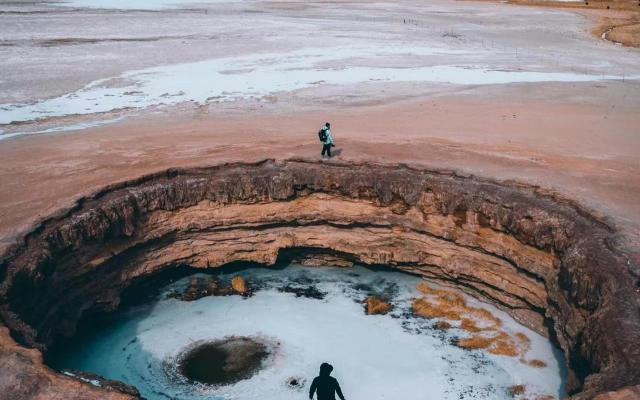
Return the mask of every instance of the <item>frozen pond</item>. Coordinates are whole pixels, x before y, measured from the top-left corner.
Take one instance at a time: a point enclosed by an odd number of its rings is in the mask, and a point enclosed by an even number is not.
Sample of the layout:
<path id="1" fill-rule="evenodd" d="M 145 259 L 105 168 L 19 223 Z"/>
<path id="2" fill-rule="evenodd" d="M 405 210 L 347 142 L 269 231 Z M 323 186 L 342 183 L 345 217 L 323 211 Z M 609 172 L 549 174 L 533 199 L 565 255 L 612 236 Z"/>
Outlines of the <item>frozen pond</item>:
<path id="1" fill-rule="evenodd" d="M 263 399 L 282 400 L 303 398 L 321 363 L 327 361 L 335 366 L 333 375 L 338 379 L 347 398 L 356 399 L 513 399 L 510 388 L 523 384 L 528 396 L 545 395 L 558 399 L 563 393 L 561 357 L 545 338 L 519 325 L 506 314 L 465 296 L 467 306 L 485 309 L 501 321 L 501 331 L 508 336 L 519 335 L 528 337 L 528 348 L 518 357 L 495 355 L 483 350 L 466 350 L 453 344 L 457 339 L 468 337 L 471 333 L 455 327 L 445 330 L 433 327 L 440 320 L 414 316 L 411 302 L 424 295 L 415 288 L 421 279 L 404 273 L 388 271 L 375 271 L 361 267 L 349 268 L 314 268 L 290 266 L 284 269 L 248 269 L 233 273 L 242 276 L 255 291 L 252 296 L 211 296 L 192 301 L 184 301 L 167 295 L 184 289 L 193 277 L 183 279 L 166 287 L 155 301 L 120 314 L 109 327 L 98 334 L 75 342 L 63 358 L 55 361 L 55 367 L 88 371 L 135 385 L 144 397 L 150 399 Z M 238 336 L 255 338 L 271 345 L 271 354 L 258 372 L 248 378 L 229 385 L 211 386 L 176 380 L 170 372 L 177 356 L 194 343 L 219 340 Z M 383 296 L 394 306 L 387 315 L 366 315 L 362 302 L 370 295 Z M 216 276 L 220 282 L 227 282 L 233 274 L 224 271 Z M 301 388 L 286 386 L 291 376 L 303 383 Z M 534 368 L 524 360 L 534 360 L 546 366 Z"/>

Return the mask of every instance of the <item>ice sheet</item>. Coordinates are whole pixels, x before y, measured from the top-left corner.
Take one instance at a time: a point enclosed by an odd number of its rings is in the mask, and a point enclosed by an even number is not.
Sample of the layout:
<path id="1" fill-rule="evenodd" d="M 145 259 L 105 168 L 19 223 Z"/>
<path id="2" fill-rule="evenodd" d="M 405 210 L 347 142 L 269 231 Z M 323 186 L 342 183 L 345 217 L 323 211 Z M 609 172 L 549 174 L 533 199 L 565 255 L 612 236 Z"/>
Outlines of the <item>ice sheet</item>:
<path id="1" fill-rule="evenodd" d="M 364 268 L 310 268 L 291 266 L 283 270 L 249 269 L 241 272 L 251 285 L 261 287 L 254 296 L 246 299 L 239 296 L 203 298 L 192 303 L 165 298 L 150 306 L 130 311 L 109 329 L 85 341 L 79 341 L 56 366 L 85 370 L 135 385 L 147 399 L 254 399 L 281 400 L 302 399 L 321 362 L 328 361 L 335 366 L 334 376 L 339 380 L 347 398 L 372 400 L 385 399 L 421 400 L 426 399 L 509 399 L 508 386 L 525 383 L 529 395 L 542 394 L 558 397 L 562 392 L 561 370 L 557 353 L 545 338 L 519 325 L 505 314 L 487 305 L 483 305 L 503 320 L 503 327 L 508 331 L 525 333 L 531 340 L 532 346 L 526 357 L 544 360 L 548 366 L 539 370 L 520 363 L 517 358 L 489 355 L 481 351 L 467 351 L 450 344 L 452 338 L 461 333 L 455 329 L 446 333 L 432 328 L 433 321 L 413 316 L 409 313 L 412 298 L 419 295 L 415 288 L 419 278 L 398 272 L 374 271 Z M 261 372 L 236 384 L 217 388 L 178 384 L 169 380 L 164 368 L 184 347 L 195 341 L 219 339 L 231 335 L 256 336 L 280 344 L 276 353 Z M 366 316 L 361 301 L 370 293 L 383 294 L 392 298 L 394 311 L 387 315 Z M 277 290 L 285 285 L 305 287 L 310 285 L 328 294 L 321 300 L 294 296 Z M 302 392 L 288 388 L 284 383 L 291 376 L 306 378 L 306 385 Z M 188 278 L 168 287 L 166 292 L 186 284 Z M 469 298 L 469 304 L 477 306 L 482 304 Z"/>

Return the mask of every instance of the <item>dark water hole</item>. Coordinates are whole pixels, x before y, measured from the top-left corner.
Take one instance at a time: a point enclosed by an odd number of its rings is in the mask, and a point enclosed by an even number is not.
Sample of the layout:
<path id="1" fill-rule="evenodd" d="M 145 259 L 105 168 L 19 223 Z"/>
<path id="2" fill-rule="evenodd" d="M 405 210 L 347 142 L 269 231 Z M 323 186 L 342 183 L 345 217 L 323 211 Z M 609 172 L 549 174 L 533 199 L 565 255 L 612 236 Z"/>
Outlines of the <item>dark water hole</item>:
<path id="1" fill-rule="evenodd" d="M 268 348 L 264 344 L 247 337 L 232 337 L 199 345 L 186 353 L 179 362 L 179 372 L 191 381 L 214 385 L 221 385 L 230 384 L 250 377 L 258 371 L 269 354 Z"/>

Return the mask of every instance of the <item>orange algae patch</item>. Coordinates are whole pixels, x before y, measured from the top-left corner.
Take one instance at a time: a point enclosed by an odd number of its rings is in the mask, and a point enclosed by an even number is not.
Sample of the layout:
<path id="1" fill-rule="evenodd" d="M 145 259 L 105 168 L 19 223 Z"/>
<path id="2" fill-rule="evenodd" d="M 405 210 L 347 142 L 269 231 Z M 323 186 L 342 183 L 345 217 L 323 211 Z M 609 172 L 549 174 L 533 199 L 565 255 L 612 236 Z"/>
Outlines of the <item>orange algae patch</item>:
<path id="1" fill-rule="evenodd" d="M 452 326 L 451 324 L 445 321 L 438 321 L 435 325 L 434 323 L 434 328 L 440 330 L 447 330 L 451 328 Z"/>
<path id="2" fill-rule="evenodd" d="M 452 290 L 442 289 L 438 289 L 430 287 L 426 282 L 419 282 L 416 286 L 417 290 L 426 295 L 435 296 L 437 301 L 445 305 L 460 307 L 467 307 L 463 296 L 460 294 Z"/>
<path id="3" fill-rule="evenodd" d="M 416 285 L 417 290 L 424 294 L 429 295 L 434 293 L 435 289 L 431 288 L 426 282 L 422 281 Z"/>
<path id="4" fill-rule="evenodd" d="M 519 355 L 518 348 L 510 337 L 506 332 L 501 331 L 496 335 L 489 337 L 478 334 L 464 339 L 460 339 L 455 342 L 457 346 L 467 349 L 486 349 L 489 353 L 497 355 L 514 356 Z"/>
<path id="5" fill-rule="evenodd" d="M 473 317 L 487 321 L 493 325 L 492 328 L 500 327 L 501 321 L 490 312 L 484 309 L 467 306 L 465 299 L 462 295 L 452 290 L 431 288 L 426 282 L 420 282 L 416 285 L 416 289 L 427 296 L 414 300 L 413 307 L 415 314 L 429 318 L 446 318 L 452 320 L 460 320 L 464 318 L 468 321 L 462 321 L 461 328 L 473 332 L 478 332 L 488 328 L 481 328 L 469 317 Z"/>
<path id="6" fill-rule="evenodd" d="M 498 329 L 502 325 L 502 321 L 498 318 L 494 316 L 491 312 L 485 309 L 479 308 L 469 307 L 470 313 L 478 318 L 494 323 L 492 328 Z"/>
<path id="7" fill-rule="evenodd" d="M 386 301 L 380 298 L 376 297 L 368 297 L 365 301 L 365 310 L 366 314 L 370 315 L 377 314 L 385 314 L 389 312 L 392 308 L 390 304 Z"/>
<path id="8" fill-rule="evenodd" d="M 489 347 L 493 342 L 495 338 L 490 338 L 479 335 L 475 335 L 468 338 L 463 339 L 459 339 L 454 343 L 458 346 L 467 349 L 485 349 Z"/>
<path id="9" fill-rule="evenodd" d="M 517 396 L 521 395 L 525 393 L 526 389 L 525 385 L 519 384 L 520 385 L 516 385 L 509 387 L 509 391 L 512 396 Z"/>
<path id="10" fill-rule="evenodd" d="M 463 296 L 451 290 L 432 288 L 424 282 L 419 282 L 416 286 L 417 290 L 430 297 L 419 298 L 413 301 L 413 309 L 416 314 L 428 318 L 445 318 L 451 320 L 461 320 L 461 313 L 465 313 L 467 308 Z"/>
<path id="11" fill-rule="evenodd" d="M 516 332 L 515 336 L 518 342 L 519 349 L 521 354 L 524 354 L 529 351 L 529 350 L 531 346 L 531 340 L 525 334 L 521 332 Z"/>
<path id="12" fill-rule="evenodd" d="M 464 330 L 468 332 L 476 333 L 482 331 L 482 329 L 478 327 L 474 321 L 470 319 L 466 318 L 463 318 L 459 327 Z"/>
<path id="13" fill-rule="evenodd" d="M 243 277 L 239 276 L 234 276 L 231 281 L 231 285 L 234 291 L 240 294 L 244 294 L 248 292 L 247 282 L 246 281 Z"/>
<path id="14" fill-rule="evenodd" d="M 461 319 L 460 315 L 457 311 L 453 310 L 449 307 L 436 304 L 430 302 L 422 298 L 418 298 L 413 301 L 412 308 L 416 314 L 428 318 L 446 318 L 450 320 L 459 320 Z"/>
<path id="15" fill-rule="evenodd" d="M 534 359 L 527 361 L 527 365 L 528 365 L 535 368 L 543 368 L 547 366 L 547 365 L 544 361 L 537 359 Z"/>
<path id="16" fill-rule="evenodd" d="M 500 355 L 514 357 L 520 355 L 519 350 L 516 344 L 512 340 L 508 339 L 498 339 L 493 342 L 491 346 L 487 351 L 492 354 L 496 355 Z"/>
<path id="17" fill-rule="evenodd" d="M 496 355 L 501 355 L 514 357 L 519 355 L 519 350 L 513 341 L 506 332 L 499 332 L 498 334 L 492 337 L 488 337 L 480 335 L 474 335 L 468 338 L 456 340 L 456 345 L 466 349 L 485 349 L 490 353 Z"/>
<path id="18" fill-rule="evenodd" d="M 523 346 L 524 347 L 529 348 L 530 346 L 530 339 L 525 334 L 521 332 L 517 332 L 515 335 L 518 340 Z"/>
<path id="19" fill-rule="evenodd" d="M 515 335 L 518 340 L 520 348 L 520 352 L 523 356 L 527 351 L 528 352 L 531 346 L 531 340 L 523 333 L 519 332 L 515 334 Z M 543 368 L 547 366 L 546 362 L 538 359 L 527 360 L 523 357 L 521 357 L 520 360 L 521 363 L 535 368 Z"/>
<path id="20" fill-rule="evenodd" d="M 466 308 L 466 303 L 462 295 L 448 290 L 439 290 L 436 294 L 438 302 L 443 306 L 447 306 L 453 308 L 453 307 Z"/>
<path id="21" fill-rule="evenodd" d="M 503 323 L 487 309 L 472 307 L 467 305 L 463 296 L 451 290 L 430 287 L 426 282 L 419 282 L 416 286 L 417 290 L 426 296 L 414 300 L 413 309 L 416 314 L 428 318 L 441 318 L 449 320 L 460 321 L 458 328 L 474 335 L 469 337 L 456 339 L 455 345 L 467 349 L 484 349 L 491 354 L 514 357 L 522 355 L 530 349 L 530 339 L 523 333 L 519 332 L 513 335 L 499 329 Z M 449 329 L 452 325 L 445 321 L 440 321 L 434 326 L 438 329 Z M 521 357 L 520 361 L 527 364 L 525 359 Z"/>

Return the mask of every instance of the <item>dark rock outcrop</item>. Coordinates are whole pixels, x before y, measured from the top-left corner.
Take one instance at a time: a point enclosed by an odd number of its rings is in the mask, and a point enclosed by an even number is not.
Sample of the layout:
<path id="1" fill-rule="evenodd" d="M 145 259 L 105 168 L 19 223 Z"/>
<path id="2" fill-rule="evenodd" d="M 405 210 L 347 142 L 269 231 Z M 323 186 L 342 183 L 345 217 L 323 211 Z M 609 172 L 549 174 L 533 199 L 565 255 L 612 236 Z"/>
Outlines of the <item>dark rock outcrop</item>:
<path id="1" fill-rule="evenodd" d="M 206 278 L 202 277 L 196 277 L 192 278 L 188 286 L 182 291 L 169 294 L 168 297 L 175 298 L 185 301 L 193 301 L 210 296 L 225 296 L 236 295 L 251 296 L 251 291 L 247 286 L 246 281 L 241 277 L 237 276 L 232 279 L 229 285 L 223 285 L 219 280 L 214 277 L 210 277 Z"/>
<path id="2" fill-rule="evenodd" d="M 44 350 L 59 337 L 73 335 L 77 321 L 84 315 L 116 310 L 124 288 L 173 266 L 186 264 L 202 268 L 216 267 L 239 260 L 273 265 L 282 254 L 294 252 L 295 258 L 319 265 L 329 262 L 389 265 L 455 286 L 502 307 L 522 323 L 554 338 L 567 355 L 573 399 L 582 399 L 640 384 L 640 300 L 637 265 L 633 265 L 616 244 L 616 232 L 575 204 L 533 187 L 511 183 L 500 183 L 442 172 L 418 170 L 403 166 L 267 161 L 256 164 L 235 164 L 201 169 L 171 170 L 109 187 L 78 202 L 76 207 L 44 221 L 5 254 L 0 261 L 0 316 L 20 345 Z M 0 372 L 4 375 L 10 351 L 0 356 Z M 0 379 L 1 387 L 19 383 Z M 35 352 L 16 345 L 16 351 Z M 108 398 L 87 394 L 82 398 Z M 38 361 L 41 371 L 49 371 Z"/>

